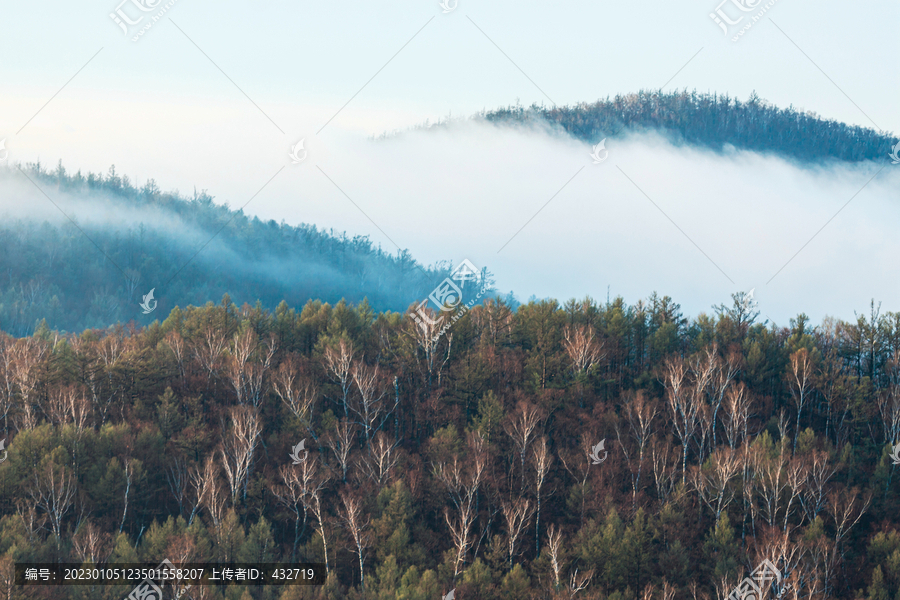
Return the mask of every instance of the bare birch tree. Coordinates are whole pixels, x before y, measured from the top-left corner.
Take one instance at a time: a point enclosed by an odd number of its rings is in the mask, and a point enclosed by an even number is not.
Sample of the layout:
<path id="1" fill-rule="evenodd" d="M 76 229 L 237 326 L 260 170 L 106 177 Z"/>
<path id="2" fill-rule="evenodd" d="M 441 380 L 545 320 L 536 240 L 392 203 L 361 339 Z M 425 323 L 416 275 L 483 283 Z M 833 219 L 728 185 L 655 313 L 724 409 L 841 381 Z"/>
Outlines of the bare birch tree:
<path id="1" fill-rule="evenodd" d="M 125 479 L 125 484 L 123 494 L 123 511 L 118 533 L 121 533 L 126 519 L 129 503 L 131 489 L 134 473 L 135 462 L 132 458 L 125 457 L 123 460 L 123 467 Z"/>
<path id="2" fill-rule="evenodd" d="M 587 588 L 593 576 L 593 570 L 579 574 L 578 568 L 575 571 L 571 573 L 569 583 L 569 597 L 574 598 L 578 592 L 580 592 Z"/>
<path id="3" fill-rule="evenodd" d="M 563 558 L 562 551 L 562 534 L 560 528 L 555 524 L 551 524 L 548 530 L 547 540 L 548 542 L 547 548 L 549 553 L 550 563 L 554 576 L 554 590 L 558 591 L 560 588 L 560 576 L 562 569 L 562 562 Z"/>
<path id="4" fill-rule="evenodd" d="M 230 383 L 236 394 L 239 404 L 249 404 L 256 408 L 260 406 L 265 396 L 266 375 L 271 366 L 276 349 L 274 338 L 270 336 L 268 344 L 262 345 L 252 327 L 246 326 L 234 336 L 231 353 L 226 360 L 226 371 Z"/>
<path id="5" fill-rule="evenodd" d="M 536 518 L 535 529 L 535 546 L 536 554 L 540 553 L 540 520 L 543 496 L 542 493 L 548 477 L 553 460 L 553 456 L 550 452 L 546 436 L 542 436 L 533 447 L 532 461 L 534 469 L 534 482 L 536 501 L 535 514 Z"/>
<path id="6" fill-rule="evenodd" d="M 329 433 L 325 438 L 326 445 L 330 448 L 336 459 L 341 469 L 342 477 L 342 481 L 346 484 L 353 442 L 356 436 L 356 430 L 352 423 L 345 419 L 343 419 L 336 424 L 334 431 Z"/>
<path id="7" fill-rule="evenodd" d="M 542 417 L 540 410 L 533 405 L 525 401 L 520 401 L 515 410 L 504 422 L 504 429 L 511 439 L 520 457 L 521 469 L 521 491 L 525 490 L 525 460 L 527 451 L 537 434 L 537 429 Z"/>
<path id="8" fill-rule="evenodd" d="M 308 508 L 312 511 L 317 521 L 316 533 L 318 531 L 323 543 L 323 551 L 325 559 L 326 573 L 330 573 L 330 565 L 328 557 L 328 547 L 326 529 L 325 513 L 322 506 L 322 493 L 331 476 L 323 473 L 309 489 L 309 497 L 311 501 Z"/>
<path id="9" fill-rule="evenodd" d="M 344 417 L 349 417 L 348 402 L 352 384 L 352 371 L 354 350 L 351 342 L 341 338 L 336 347 L 326 346 L 323 355 L 326 371 L 339 386 L 341 391 L 341 402 Z"/>
<path id="10" fill-rule="evenodd" d="M 468 440 L 468 455 L 465 460 L 455 455 L 451 461 L 442 461 L 437 463 L 434 468 L 436 478 L 447 488 L 455 513 L 452 517 L 450 510 L 445 508 L 444 517 L 451 535 L 451 541 L 455 547 L 454 568 L 454 578 L 460 573 L 474 540 L 471 529 L 477 517 L 478 494 L 484 478 L 487 464 L 487 457 L 483 441 L 478 433 L 470 433 Z"/>
<path id="11" fill-rule="evenodd" d="M 677 484 L 677 469 L 679 460 L 676 453 L 673 457 L 670 445 L 654 436 L 651 446 L 651 463 L 657 496 L 661 501 L 665 503 Z"/>
<path id="12" fill-rule="evenodd" d="M 82 563 L 88 563 L 95 564 L 105 562 L 112 550 L 112 539 L 109 533 L 101 530 L 91 521 L 87 521 L 79 529 L 72 539 L 75 553 Z"/>
<path id="13" fill-rule="evenodd" d="M 835 472 L 835 467 L 828 462 L 828 453 L 820 451 L 814 451 L 809 458 L 807 481 L 800 499 L 807 520 L 812 521 L 826 508 L 827 498 L 826 485 Z"/>
<path id="14" fill-rule="evenodd" d="M 692 389 L 687 380 L 688 371 L 683 362 L 670 358 L 665 364 L 664 379 L 667 401 L 672 417 L 671 421 L 676 435 L 682 446 L 682 483 L 686 483 L 686 462 L 689 445 L 698 427 L 701 407 L 700 395 L 695 392 L 696 388 Z"/>
<path id="15" fill-rule="evenodd" d="M 735 497 L 736 491 L 731 482 L 738 473 L 740 466 L 740 461 L 735 451 L 730 448 L 719 448 L 711 454 L 709 467 L 705 469 L 701 466 L 696 468 L 694 472 L 693 483 L 701 499 L 715 515 L 715 523 L 719 520 L 720 516 Z"/>
<path id="16" fill-rule="evenodd" d="M 728 391 L 739 371 L 740 355 L 732 354 L 726 359 L 719 357 L 718 346 L 714 343 L 705 350 L 705 356 L 695 364 L 705 373 L 698 376 L 698 380 L 703 382 L 709 403 L 712 409 L 711 421 L 712 439 L 712 448 L 716 446 L 717 439 L 716 434 L 719 412 Z"/>
<path id="17" fill-rule="evenodd" d="M 225 436 L 221 449 L 222 463 L 229 485 L 231 493 L 232 505 L 236 504 L 238 494 L 243 490 L 243 497 L 246 498 L 247 485 L 253 464 L 254 455 L 262 431 L 257 408 L 248 406 L 237 406 L 230 410 L 231 428 Z"/>
<path id="18" fill-rule="evenodd" d="M 0 331 L 0 416 L 3 420 L 4 439 L 8 436 L 10 415 L 14 413 L 17 401 L 16 383 L 14 371 L 14 364 L 15 358 L 14 353 L 15 339 Z"/>
<path id="19" fill-rule="evenodd" d="M 788 463 L 788 458 L 785 454 L 785 444 L 782 442 L 780 453 L 775 457 L 768 456 L 766 452 L 758 452 L 753 455 L 755 462 L 753 469 L 757 476 L 752 481 L 761 501 L 760 510 L 767 524 L 771 527 L 779 527 L 779 514 L 782 510 L 782 500 L 788 485 L 786 470 Z"/>
<path id="20" fill-rule="evenodd" d="M 225 335 L 220 328 L 209 323 L 204 330 L 202 336 L 197 342 L 193 344 L 192 351 L 198 363 L 207 375 L 207 387 L 219 370 L 223 354 L 227 345 Z"/>
<path id="21" fill-rule="evenodd" d="M 800 421 L 803 409 L 809 400 L 813 388 L 812 383 L 812 369 L 809 354 L 806 348 L 802 348 L 790 355 L 789 376 L 789 385 L 792 399 L 797 409 L 797 415 L 792 453 L 796 453 L 796 446 L 800 431 Z"/>
<path id="22" fill-rule="evenodd" d="M 370 450 L 367 456 L 363 457 L 363 464 L 369 477 L 376 485 L 379 489 L 390 480 L 392 470 L 396 465 L 400 458 L 397 450 L 398 444 L 383 432 L 380 431 L 375 434 L 374 440 L 370 446 Z"/>
<path id="23" fill-rule="evenodd" d="M 504 519 L 506 523 L 507 537 L 507 547 L 509 563 L 509 567 L 512 568 L 514 558 L 518 552 L 518 544 L 533 512 L 533 508 L 529 499 L 518 497 L 508 502 L 503 502 L 501 508 Z"/>
<path id="24" fill-rule="evenodd" d="M 166 335 L 164 339 L 166 344 L 172 352 L 183 384 L 186 376 L 187 348 L 184 339 L 177 331 L 171 330 Z"/>
<path id="25" fill-rule="evenodd" d="M 371 543 L 370 534 L 367 530 L 369 519 L 365 517 L 363 513 L 360 499 L 346 492 L 341 494 L 341 498 L 343 509 L 341 512 L 341 517 L 351 537 L 357 555 L 360 572 L 360 587 L 364 589 L 365 585 L 364 572 L 364 564 L 365 552 Z"/>
<path id="26" fill-rule="evenodd" d="M 616 427 L 617 438 L 628 463 L 631 476 L 632 498 L 633 506 L 636 506 L 636 496 L 643 470 L 645 451 L 653 432 L 652 428 L 653 422 L 658 413 L 658 404 L 652 400 L 647 400 L 643 391 L 638 391 L 631 400 L 625 403 L 623 409 L 623 415 L 632 439 L 637 447 L 636 455 L 633 459 L 633 454 L 622 440 L 622 437 L 618 423 Z"/>
<path id="27" fill-rule="evenodd" d="M 438 313 L 420 304 L 415 313 L 408 313 L 411 318 L 407 320 L 405 331 L 415 344 L 415 354 L 417 363 L 426 380 L 426 395 L 430 393 L 436 376 L 440 386 L 441 375 L 444 367 L 449 360 L 453 337 L 451 333 L 442 334 L 445 319 L 450 318 L 442 314 L 438 317 Z M 419 360 L 419 351 L 421 347 L 423 358 Z"/>
<path id="28" fill-rule="evenodd" d="M 385 406 L 385 400 L 388 396 L 388 391 L 377 366 L 371 367 L 359 361 L 351 369 L 351 376 L 357 390 L 358 401 L 351 400 L 348 404 L 349 409 L 357 416 L 357 422 L 361 427 L 364 435 L 367 448 L 371 449 L 371 441 L 373 436 L 383 425 L 397 407 L 397 401 L 392 407 Z"/>
<path id="29" fill-rule="evenodd" d="M 291 412 L 300 422 L 314 439 L 318 440 L 312 425 L 313 410 L 319 396 L 319 390 L 313 379 L 305 375 L 302 371 L 297 357 L 293 354 L 286 357 L 275 371 L 272 382 L 274 391 Z"/>
<path id="30" fill-rule="evenodd" d="M 38 424 L 39 396 L 38 389 L 48 351 L 47 344 L 38 338 L 25 338 L 16 341 L 12 349 L 13 353 L 12 373 L 20 401 L 20 411 L 21 415 L 19 429 L 34 429 Z"/>
<path id="31" fill-rule="evenodd" d="M 313 505 L 313 494 L 319 494 L 324 487 L 327 478 L 321 476 L 318 459 L 314 457 L 309 457 L 298 465 L 282 465 L 279 469 L 279 475 L 283 485 L 271 484 L 271 491 L 281 505 L 294 515 L 294 538 L 291 562 L 295 559 L 299 541 L 305 532 L 307 526 L 308 516 L 311 510 L 315 513 Z"/>
<path id="32" fill-rule="evenodd" d="M 221 539 L 222 523 L 225 511 L 225 504 L 226 498 L 221 485 L 219 476 L 220 470 L 214 454 L 210 454 L 205 463 L 203 469 L 195 468 L 191 471 L 191 479 L 196 495 L 196 502 L 189 521 L 191 522 L 201 506 L 209 513 L 217 539 Z"/>
<path id="33" fill-rule="evenodd" d="M 738 448 L 742 440 L 747 439 L 747 430 L 752 402 L 749 392 L 743 382 L 728 388 L 724 403 L 724 411 L 723 424 L 728 444 L 733 449 Z"/>
<path id="34" fill-rule="evenodd" d="M 581 325 L 577 326 L 567 325 L 563 332 L 563 345 L 572 364 L 572 370 L 574 375 L 588 372 L 606 356 L 603 342 L 597 339 L 593 328 L 588 325 Z"/>
<path id="35" fill-rule="evenodd" d="M 36 472 L 33 478 L 33 485 L 28 487 L 28 492 L 36 507 L 42 510 L 48 518 L 59 549 L 61 541 L 62 523 L 72 506 L 77 489 L 77 484 L 74 476 L 68 468 L 59 466 L 50 459 L 43 468 Z"/>
<path id="36" fill-rule="evenodd" d="M 183 515 L 186 495 L 190 478 L 188 467 L 186 461 L 182 458 L 176 455 L 173 459 L 171 464 L 166 467 L 166 478 L 169 489 L 178 504 L 179 510 L 179 515 Z"/>

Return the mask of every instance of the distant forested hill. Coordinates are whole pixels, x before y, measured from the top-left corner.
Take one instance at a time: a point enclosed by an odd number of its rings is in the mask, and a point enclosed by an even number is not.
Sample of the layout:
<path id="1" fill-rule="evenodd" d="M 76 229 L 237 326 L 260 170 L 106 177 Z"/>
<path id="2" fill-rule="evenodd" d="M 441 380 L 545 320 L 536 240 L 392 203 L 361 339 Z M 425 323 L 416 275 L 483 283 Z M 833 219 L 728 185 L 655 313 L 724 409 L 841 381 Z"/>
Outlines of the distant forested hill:
<path id="1" fill-rule="evenodd" d="M 38 164 L 26 165 L 24 172 L 72 217 L 74 224 L 55 212 L 52 220 L 41 218 L 16 219 L 0 215 L 0 329 L 16 335 L 28 335 L 42 318 L 52 327 L 72 331 L 136 319 L 149 320 L 138 307 L 143 295 L 154 289 L 162 315 L 176 306 L 200 305 L 229 293 L 238 304 L 258 301 L 271 310 L 283 300 L 295 307 L 314 297 L 333 304 L 343 298 L 356 304 L 366 298 L 374 310 L 405 310 L 414 300 L 424 298 L 453 266 L 445 262 L 425 269 L 406 250 L 390 255 L 362 235 L 352 238 L 306 224 L 295 227 L 251 218 L 218 204 L 204 191 L 189 197 L 162 191 L 152 179 L 139 188 L 111 168 L 107 174 L 69 174 L 61 164 L 51 171 Z M 773 153 L 807 165 L 836 161 L 885 161 L 896 139 L 886 133 L 821 118 L 810 112 L 775 107 L 753 94 L 746 103 L 722 94 L 641 92 L 569 107 L 511 107 L 483 112 L 472 118 L 497 124 L 547 123 L 589 143 L 634 132 L 657 131 L 675 142 L 721 150 L 728 145 L 745 150 Z M 0 183 L 21 185 L 48 206 L 21 174 L 12 169 L 0 173 Z M 15 207 L 18 200 L 5 198 L 6 206 Z"/>
<path id="2" fill-rule="evenodd" d="M 61 164 L 52 172 L 34 163 L 22 169 L 75 223 L 55 212 L 52 222 L 41 218 L 15 219 L 0 214 L 0 329 L 15 335 L 29 335 L 41 318 L 52 327 L 70 331 L 106 326 L 136 318 L 149 322 L 156 314 L 165 315 L 175 306 L 200 305 L 229 293 L 237 304 L 259 302 L 272 310 L 283 300 L 292 306 L 302 306 L 312 297 L 334 304 L 343 298 L 356 304 L 366 298 L 374 310 L 404 310 L 416 299 L 424 298 L 449 271 L 449 265 L 441 264 L 426 268 L 416 263 L 407 251 L 389 254 L 362 235 L 352 238 L 310 225 L 292 226 L 257 219 L 217 204 L 205 191 L 188 198 L 161 191 L 152 179 L 139 189 L 111 168 L 107 175 L 69 174 Z M 0 173 L 7 207 L 19 201 L 8 190 L 16 185 L 20 196 L 41 198 L 38 191 L 16 170 Z M 145 318 L 138 303 L 154 287 L 159 311 Z"/>
<path id="3" fill-rule="evenodd" d="M 641 91 L 640 92 L 573 106 L 559 106 L 552 108 L 515 106 L 484 112 L 477 116 L 492 122 L 524 122 L 537 119 L 559 126 L 574 137 L 595 144 L 604 138 L 632 132 L 655 130 L 668 136 L 675 141 L 721 150 L 727 143 L 739 149 L 772 153 L 801 162 L 886 160 L 893 144 L 898 140 L 889 133 L 824 119 L 813 112 L 800 111 L 793 107 L 779 108 L 759 98 L 755 93 L 745 102 L 728 96 L 684 91 L 668 93 Z"/>

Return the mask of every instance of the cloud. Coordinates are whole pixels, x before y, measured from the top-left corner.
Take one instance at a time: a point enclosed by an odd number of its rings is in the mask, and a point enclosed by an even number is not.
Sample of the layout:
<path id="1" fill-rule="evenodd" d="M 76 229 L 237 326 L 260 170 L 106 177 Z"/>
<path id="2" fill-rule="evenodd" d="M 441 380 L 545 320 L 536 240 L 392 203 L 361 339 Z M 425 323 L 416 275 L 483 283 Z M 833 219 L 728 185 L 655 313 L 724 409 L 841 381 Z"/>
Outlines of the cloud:
<path id="1" fill-rule="evenodd" d="M 308 161 L 284 170 L 245 210 L 248 214 L 293 224 L 306 223 L 370 237 L 387 250 L 408 249 L 421 264 L 467 259 L 494 272 L 500 291 L 513 290 L 521 300 L 533 295 L 560 299 L 622 295 L 630 304 L 654 291 L 671 296 L 692 316 L 728 299 L 732 292 L 754 288 L 763 316 L 782 324 L 801 311 L 818 320 L 828 314 L 846 319 L 868 306 L 868 299 L 885 300 L 884 310 L 898 310 L 892 299 L 900 295 L 892 270 L 900 245 L 894 230 L 900 211 L 894 198 L 899 175 L 896 167 L 871 164 L 795 165 L 781 158 L 731 149 L 719 153 L 672 143 L 655 133 L 607 139 L 608 159 L 596 166 L 590 158 L 591 145 L 540 126 L 512 127 L 465 121 L 376 140 L 337 129 L 326 139 L 310 138 Z M 63 195 L 60 204 L 82 223 L 132 227 L 139 223 L 176 232 L 192 245 L 204 237 L 167 212 L 118 207 Z M 25 181 L 2 180 L 0 209 L 18 217 L 61 222 L 62 216 Z M 270 266 L 274 277 L 291 276 L 275 259 Z M 226 259 L 228 247 L 212 245 L 210 250 Z"/>
<path id="2" fill-rule="evenodd" d="M 605 298 L 608 290 L 632 303 L 654 291 L 672 296 L 692 315 L 728 300 L 731 293 L 756 287 L 762 313 L 780 324 L 802 311 L 818 319 L 828 314 L 848 319 L 872 298 L 886 301 L 885 309 L 900 290 L 891 275 L 900 244 L 894 232 L 899 210 L 892 194 L 900 175 L 889 165 L 873 179 L 881 164 L 797 165 L 778 157 L 731 149 L 720 152 L 673 144 L 657 133 L 608 139 L 609 159 L 596 166 L 590 158 L 591 145 L 540 127 L 513 128 L 469 121 L 429 130 L 416 130 L 378 141 L 343 137 L 318 164 L 361 208 L 355 208 L 323 177 L 304 178 L 306 196 L 331 199 L 338 206 L 333 215 L 343 228 L 368 232 L 388 245 L 379 228 L 422 262 L 466 258 L 495 272 L 500 290 L 514 290 L 519 297 Z M 263 217 L 292 214 L 291 201 L 269 200 L 253 207 Z"/>

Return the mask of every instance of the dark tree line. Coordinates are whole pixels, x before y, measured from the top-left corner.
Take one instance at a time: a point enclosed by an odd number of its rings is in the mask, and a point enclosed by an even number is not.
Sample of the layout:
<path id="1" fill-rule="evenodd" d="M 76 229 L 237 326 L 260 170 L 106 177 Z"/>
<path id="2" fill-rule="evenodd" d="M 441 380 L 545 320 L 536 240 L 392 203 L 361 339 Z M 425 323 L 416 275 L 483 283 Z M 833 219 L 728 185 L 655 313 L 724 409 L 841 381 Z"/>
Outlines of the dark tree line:
<path id="1" fill-rule="evenodd" d="M 10 579 L 13 562 L 312 561 L 328 564 L 328 583 L 320 588 L 190 588 L 184 599 L 438 599 L 453 589 L 460 600 L 576 598 L 622 600 L 723 599 L 763 558 L 774 562 L 784 579 L 770 594 L 794 599 L 857 598 L 888 600 L 900 594 L 900 485 L 890 453 L 900 441 L 900 314 L 881 314 L 875 304 L 855 321 L 826 320 L 814 327 L 802 313 L 785 328 L 758 322 L 752 301 L 738 293 L 732 302 L 688 320 L 670 298 L 655 295 L 629 306 L 623 301 L 530 302 L 514 310 L 497 298 L 474 307 L 437 341 L 408 314 L 375 312 L 366 304 L 308 302 L 299 312 L 283 302 L 274 311 L 230 302 L 172 310 L 163 323 L 60 334 L 43 325 L 30 337 L 0 336 L 0 422 L 10 455 L 0 466 L 0 595 L 6 598 L 122 599 L 129 589 L 76 587 L 16 589 Z M 290 454 L 302 439 L 310 455 L 295 465 Z"/>
<path id="2" fill-rule="evenodd" d="M 249 217 L 216 203 L 204 190 L 187 199 L 176 192 L 162 192 L 152 179 L 139 189 L 112 167 L 106 175 L 70 173 L 60 163 L 55 170 L 46 170 L 40 163 L 27 165 L 25 172 L 75 220 L 75 225 L 59 215 L 61 225 L 3 217 L 0 227 L 0 303 L 0 327 L 16 335 L 30 335 L 39 320 L 46 319 L 51 327 L 73 331 L 136 319 L 148 322 L 139 305 L 144 295 L 154 288 L 159 310 L 167 312 L 176 305 L 201 304 L 238 289 L 237 302 L 258 301 L 271 310 L 283 299 L 297 306 L 315 297 L 333 303 L 345 298 L 356 303 L 366 298 L 376 310 L 403 310 L 413 299 L 424 297 L 450 272 L 449 261 L 429 267 L 420 266 L 406 250 L 391 254 L 374 245 L 366 236 L 349 237 L 309 225 L 291 226 Z M 0 176 L 28 187 L 32 184 L 12 168 Z M 71 200 L 85 200 L 88 214 L 79 215 Z M 50 211 L 56 209 L 36 190 L 31 190 L 36 202 L 44 202 Z"/>
<path id="3" fill-rule="evenodd" d="M 529 108 L 514 106 L 480 113 L 479 117 L 494 123 L 517 123 L 539 120 L 559 127 L 574 137 L 595 144 L 603 138 L 633 132 L 656 131 L 669 136 L 674 142 L 703 146 L 720 152 L 727 143 L 738 149 L 776 154 L 793 160 L 816 163 L 832 161 L 886 161 L 892 146 L 899 141 L 889 133 L 822 118 L 813 112 L 799 110 L 793 107 L 779 108 L 758 97 L 755 92 L 745 102 L 725 94 L 674 91 L 667 93 L 643 90 L 634 94 L 620 95 L 595 102 L 549 108 L 535 105 Z"/>

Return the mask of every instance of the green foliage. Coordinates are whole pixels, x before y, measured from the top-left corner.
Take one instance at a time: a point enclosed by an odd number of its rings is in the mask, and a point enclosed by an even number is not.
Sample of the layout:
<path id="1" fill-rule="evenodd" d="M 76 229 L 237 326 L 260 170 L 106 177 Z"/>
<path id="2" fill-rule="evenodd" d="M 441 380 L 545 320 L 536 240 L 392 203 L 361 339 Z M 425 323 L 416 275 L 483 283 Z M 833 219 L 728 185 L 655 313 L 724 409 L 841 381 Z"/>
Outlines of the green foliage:
<path id="1" fill-rule="evenodd" d="M 327 562 L 330 577 L 322 587 L 259 590 L 233 586 L 211 598 L 267 600 L 437 598 L 456 588 L 458 598 L 490 599 L 565 596 L 574 576 L 590 582 L 576 597 L 631 600 L 667 585 L 677 594 L 714 598 L 723 581 L 735 580 L 756 561 L 760 545 L 776 539 L 797 549 L 798 568 L 827 577 L 831 596 L 900 599 L 900 538 L 894 516 L 900 508 L 900 480 L 892 463 L 891 401 L 899 394 L 894 345 L 900 344 L 900 318 L 872 313 L 853 324 L 830 320 L 814 328 L 803 314 L 781 331 L 725 310 L 688 321 L 670 298 L 653 296 L 646 302 L 530 302 L 514 312 L 495 300 L 472 309 L 448 353 L 430 356 L 409 337 L 412 325 L 398 314 L 376 314 L 365 304 L 309 302 L 300 312 L 283 303 L 271 314 L 260 304 L 238 308 L 226 295 L 220 303 L 174 310 L 162 324 L 85 332 L 78 337 L 41 330 L 36 338 L 0 337 L 0 409 L 7 406 L 8 457 L 0 465 L 0 560 L 84 562 L 88 551 L 114 562 L 157 562 L 167 556 L 202 562 L 291 561 L 306 562 Z M 731 413 L 724 406 L 714 418 L 709 387 L 702 387 L 702 359 L 734 362 L 740 368 L 726 387 L 726 400 L 741 389 L 749 403 L 748 420 L 729 447 L 724 435 Z M 685 483 L 681 481 L 682 444 L 676 426 L 670 368 L 685 367 L 684 392 L 701 403 L 701 420 L 687 441 Z M 797 411 L 788 374 L 790 356 L 801 351 L 812 357 L 813 379 L 794 450 Z M 594 366 L 574 378 L 574 350 L 565 343 L 579 327 L 603 349 Z M 76 588 L 59 591 L 61 600 L 125 597 L 129 590 Z M 354 354 L 342 368 L 324 355 L 342 341 L 353 344 Z M 608 460 L 595 465 L 586 451 L 605 437 Z M 301 439 L 308 453 L 297 463 L 288 456 Z M 645 439 L 635 410 L 652 416 Z M 310 417 L 300 422 L 286 406 L 293 401 Z M 238 397 L 236 386 L 251 387 L 259 391 Z M 832 556 L 829 571 L 816 561 Z M 540 485 L 540 528 L 535 526 Z M 360 561 L 367 585 L 359 585 Z"/>
<path id="2" fill-rule="evenodd" d="M 474 430 L 479 432 L 485 441 L 491 442 L 496 434 L 504 417 L 504 411 L 502 403 L 498 400 L 493 391 L 489 390 L 483 397 L 478 400 L 477 414 L 472 423 Z"/>
<path id="3" fill-rule="evenodd" d="M 683 91 L 663 92 L 651 90 L 643 90 L 635 94 L 620 95 L 590 104 L 584 103 L 573 106 L 533 107 L 510 107 L 483 113 L 481 117 L 493 122 L 521 122 L 539 118 L 554 124 L 579 139 L 593 143 L 610 135 L 652 129 L 669 136 L 676 142 L 695 144 L 720 152 L 727 143 L 739 149 L 779 154 L 791 159 L 812 163 L 826 162 L 830 159 L 853 161 L 877 160 L 888 153 L 896 139 L 875 130 L 822 119 L 814 114 L 797 110 L 792 106 L 782 110 L 760 99 L 754 92 L 746 102 L 724 95 Z"/>
<path id="4" fill-rule="evenodd" d="M 725 578 L 732 580 L 737 579 L 743 569 L 741 562 L 740 547 L 734 530 L 729 521 L 727 513 L 722 513 L 703 546 L 704 565 L 709 572 L 708 577 L 715 581 L 719 581 Z"/>
<path id="5" fill-rule="evenodd" d="M 294 226 L 252 218 L 215 202 L 204 190 L 190 199 L 175 192 L 159 192 L 152 180 L 140 190 L 110 170 L 108 176 L 48 171 L 39 162 L 26 165 L 25 172 L 41 185 L 53 186 L 55 194 L 92 203 L 107 214 L 118 211 L 119 217 L 104 226 L 88 221 L 76 226 L 64 220 L 58 223 L 6 219 L 0 227 L 0 240 L 5 248 L 14 244 L 17 251 L 0 253 L 0 269 L 5 275 L 0 290 L 0 326 L 16 335 L 32 334 L 49 341 L 50 328 L 78 331 L 133 320 L 147 323 L 177 306 L 200 305 L 237 289 L 236 302 L 258 302 L 273 310 L 283 300 L 296 307 L 315 295 L 335 304 L 343 298 L 360 304 L 361 310 L 347 321 L 342 313 L 338 321 L 353 337 L 374 321 L 373 309 L 405 311 L 414 299 L 425 297 L 449 272 L 449 266 L 427 267 L 416 264 L 406 250 L 394 256 L 375 245 L 365 236 L 349 236 L 307 225 Z M 159 311 L 145 317 L 139 303 L 153 287 Z M 194 257 L 202 240 L 210 240 L 208 247 Z M 167 226 L 155 226 L 162 218 Z M 166 289 L 155 287 L 167 281 Z"/>
<path id="6" fill-rule="evenodd" d="M 516 564 L 503 578 L 501 586 L 501 597 L 508 600 L 517 600 L 521 598 L 526 597 L 531 587 L 531 583 L 529 578 L 521 564 Z"/>

